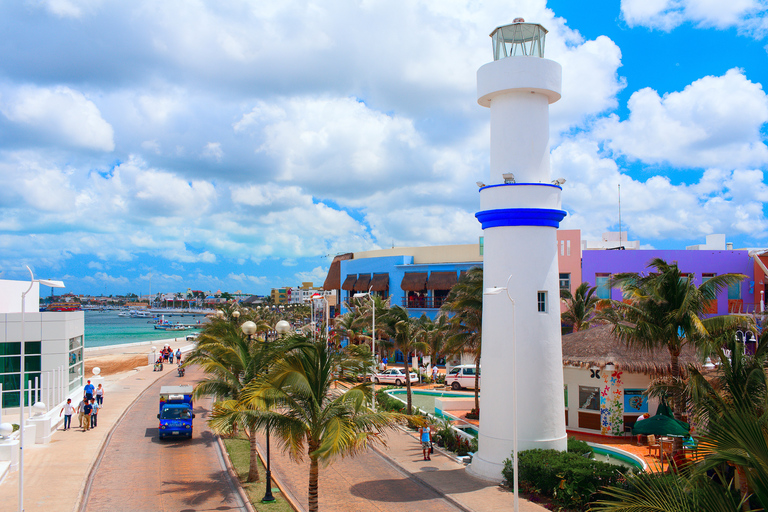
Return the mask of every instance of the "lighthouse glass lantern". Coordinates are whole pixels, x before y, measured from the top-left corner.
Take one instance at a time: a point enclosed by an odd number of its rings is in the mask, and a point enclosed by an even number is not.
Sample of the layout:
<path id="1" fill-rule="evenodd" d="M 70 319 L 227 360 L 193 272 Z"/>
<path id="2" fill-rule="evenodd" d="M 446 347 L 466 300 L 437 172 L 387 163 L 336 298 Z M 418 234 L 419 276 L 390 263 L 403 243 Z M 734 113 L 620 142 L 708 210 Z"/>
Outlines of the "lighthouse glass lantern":
<path id="1" fill-rule="evenodd" d="M 513 24 L 497 27 L 490 35 L 492 39 L 494 55 L 494 60 L 517 56 L 530 56 L 544 58 L 545 38 L 548 31 L 540 24 L 527 23 L 521 18 L 517 18 Z"/>

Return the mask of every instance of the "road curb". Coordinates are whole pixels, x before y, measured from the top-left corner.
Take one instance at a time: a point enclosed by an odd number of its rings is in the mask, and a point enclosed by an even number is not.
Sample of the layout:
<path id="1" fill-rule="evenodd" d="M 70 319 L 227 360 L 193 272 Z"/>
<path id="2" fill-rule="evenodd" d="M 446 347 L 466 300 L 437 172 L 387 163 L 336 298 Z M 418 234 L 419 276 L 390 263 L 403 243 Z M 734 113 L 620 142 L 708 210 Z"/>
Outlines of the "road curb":
<path id="1" fill-rule="evenodd" d="M 236 489 L 248 512 L 256 512 L 251 502 L 240 481 L 236 471 L 232 464 L 225 446 L 221 437 L 219 434 L 215 434 L 217 441 L 218 448 L 223 460 L 224 460 L 228 475 L 230 479 L 230 484 Z"/>

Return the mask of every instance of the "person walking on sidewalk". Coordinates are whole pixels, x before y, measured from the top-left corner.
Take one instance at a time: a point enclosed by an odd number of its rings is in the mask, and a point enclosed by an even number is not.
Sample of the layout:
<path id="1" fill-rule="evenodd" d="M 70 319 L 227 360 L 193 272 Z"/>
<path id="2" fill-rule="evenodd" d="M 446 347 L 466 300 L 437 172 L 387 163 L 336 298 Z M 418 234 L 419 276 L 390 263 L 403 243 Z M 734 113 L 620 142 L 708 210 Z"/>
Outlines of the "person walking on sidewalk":
<path id="1" fill-rule="evenodd" d="M 91 415 L 91 420 L 90 427 L 94 429 L 97 425 L 97 418 L 100 407 L 95 399 L 91 401 L 92 410 Z"/>
<path id="2" fill-rule="evenodd" d="M 101 383 L 99 383 L 95 391 L 95 396 L 97 404 L 101 407 L 103 403 L 104 391 L 104 389 Z"/>
<path id="3" fill-rule="evenodd" d="M 71 426 L 71 418 L 75 411 L 75 409 L 72 405 L 70 397 L 69 397 L 60 412 L 60 417 L 64 412 L 64 431 L 68 430 Z"/>
<path id="4" fill-rule="evenodd" d="M 90 380 L 88 380 L 86 385 L 84 388 L 84 392 L 86 401 L 90 401 L 93 397 L 94 389 L 94 387 Z"/>
<path id="5" fill-rule="evenodd" d="M 84 408 L 86 403 L 85 401 L 85 397 L 82 397 L 84 398 L 80 401 L 76 410 L 78 414 L 79 426 L 79 428 L 83 428 L 84 414 Z"/>
<path id="6" fill-rule="evenodd" d="M 432 440 L 432 433 L 431 428 L 428 424 L 424 426 L 419 428 L 420 441 L 422 446 L 423 454 L 425 461 L 431 460 L 430 453 L 431 444 Z"/>
<path id="7" fill-rule="evenodd" d="M 91 414 L 93 408 L 90 401 L 86 401 L 86 402 L 83 408 L 83 431 L 88 431 L 90 428 Z"/>

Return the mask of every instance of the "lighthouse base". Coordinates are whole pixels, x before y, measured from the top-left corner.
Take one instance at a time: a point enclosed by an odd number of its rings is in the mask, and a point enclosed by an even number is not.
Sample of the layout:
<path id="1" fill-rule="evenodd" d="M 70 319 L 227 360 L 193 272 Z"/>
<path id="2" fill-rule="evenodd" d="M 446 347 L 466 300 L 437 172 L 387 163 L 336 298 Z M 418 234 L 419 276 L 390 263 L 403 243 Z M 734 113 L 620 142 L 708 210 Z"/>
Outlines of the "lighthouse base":
<path id="1" fill-rule="evenodd" d="M 499 463 L 482 459 L 477 452 L 472 458 L 471 464 L 465 470 L 472 476 L 488 482 L 499 483 L 503 480 L 502 472 L 504 465 Z"/>

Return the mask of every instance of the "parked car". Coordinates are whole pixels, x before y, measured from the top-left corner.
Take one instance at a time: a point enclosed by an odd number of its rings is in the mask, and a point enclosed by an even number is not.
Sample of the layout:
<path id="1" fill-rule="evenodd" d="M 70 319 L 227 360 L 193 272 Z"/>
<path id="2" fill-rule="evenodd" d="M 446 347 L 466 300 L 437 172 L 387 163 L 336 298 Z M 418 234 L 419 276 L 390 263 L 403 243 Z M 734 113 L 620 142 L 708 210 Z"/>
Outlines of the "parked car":
<path id="1" fill-rule="evenodd" d="M 195 341 L 198 339 L 199 335 L 199 333 L 195 332 L 197 333 L 190 334 L 186 336 L 186 341 Z"/>
<path id="2" fill-rule="evenodd" d="M 406 377 L 405 370 L 401 368 L 392 368 L 375 374 L 370 378 L 376 383 L 388 383 L 398 385 L 403 385 L 406 381 Z M 410 371 L 410 383 L 418 383 L 419 379 L 416 373 Z"/>
<path id="3" fill-rule="evenodd" d="M 454 390 L 458 390 L 462 388 L 474 389 L 475 385 L 475 376 L 476 366 L 473 364 L 469 365 L 461 365 L 451 368 L 451 369 L 446 376 L 446 385 L 451 387 Z M 480 385 L 480 380 L 478 377 L 478 388 Z"/>

